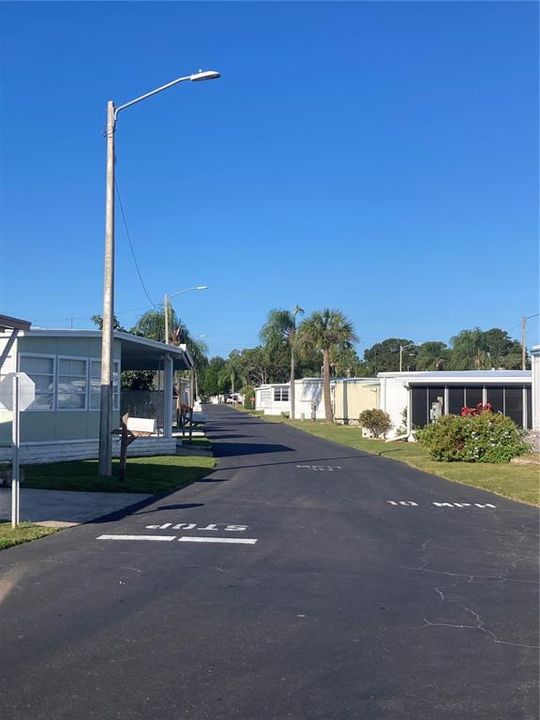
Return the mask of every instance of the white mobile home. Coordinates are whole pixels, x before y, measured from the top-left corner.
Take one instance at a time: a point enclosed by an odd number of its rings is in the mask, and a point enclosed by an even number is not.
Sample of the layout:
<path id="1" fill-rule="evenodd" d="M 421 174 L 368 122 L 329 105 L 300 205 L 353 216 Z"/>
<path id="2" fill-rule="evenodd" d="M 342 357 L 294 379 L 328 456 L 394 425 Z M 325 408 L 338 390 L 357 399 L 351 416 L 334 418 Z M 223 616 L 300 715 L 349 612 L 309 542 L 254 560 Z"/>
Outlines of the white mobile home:
<path id="1" fill-rule="evenodd" d="M 264 412 L 265 415 L 272 415 L 279 416 L 282 412 L 290 413 L 290 406 L 289 383 L 276 383 L 274 384 L 265 384 L 255 388 L 255 410 Z"/>
<path id="2" fill-rule="evenodd" d="M 540 433 L 540 345 L 536 345 L 532 349 L 531 355 L 532 359 L 532 399 L 533 429 L 536 433 Z"/>
<path id="3" fill-rule="evenodd" d="M 386 372 L 377 374 L 381 384 L 380 395 L 380 408 L 389 414 L 394 427 L 387 437 L 395 437 L 399 428 L 404 427 L 409 433 L 416 427 L 423 427 L 441 414 L 459 414 L 463 406 L 476 407 L 479 403 L 490 404 L 495 412 L 500 412 L 512 418 L 519 427 L 532 428 L 533 423 L 531 371 L 511 370 L 483 371 Z"/>

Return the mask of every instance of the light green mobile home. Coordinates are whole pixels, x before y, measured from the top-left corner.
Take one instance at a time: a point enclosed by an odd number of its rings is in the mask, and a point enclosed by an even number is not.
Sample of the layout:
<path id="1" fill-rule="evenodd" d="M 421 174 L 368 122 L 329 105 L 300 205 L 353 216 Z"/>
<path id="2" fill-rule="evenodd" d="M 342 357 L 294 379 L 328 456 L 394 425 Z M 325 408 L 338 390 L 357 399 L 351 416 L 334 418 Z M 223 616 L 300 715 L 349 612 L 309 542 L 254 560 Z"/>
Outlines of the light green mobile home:
<path id="1" fill-rule="evenodd" d="M 52 330 L 30 329 L 19 334 L 9 351 L 1 369 L 2 376 L 17 371 L 26 373 L 35 383 L 35 400 L 21 415 L 20 422 L 22 447 L 21 462 L 31 462 L 96 456 L 99 433 L 100 408 L 101 332 L 97 330 Z M 160 449 L 172 447 L 173 371 L 192 368 L 193 362 L 185 346 L 176 347 L 121 332 L 115 332 L 113 349 L 113 427 L 119 428 L 121 402 L 120 373 L 124 370 L 154 370 L 163 378 L 163 405 L 165 409 L 160 436 L 149 440 L 161 441 Z M 11 412 L 0 405 L 0 448 L 0 460 L 7 454 L 11 438 Z M 145 444 L 151 446 L 155 455 L 159 444 L 137 441 L 137 449 L 141 455 Z M 0 354 L 9 341 L 9 333 L 0 333 Z"/>

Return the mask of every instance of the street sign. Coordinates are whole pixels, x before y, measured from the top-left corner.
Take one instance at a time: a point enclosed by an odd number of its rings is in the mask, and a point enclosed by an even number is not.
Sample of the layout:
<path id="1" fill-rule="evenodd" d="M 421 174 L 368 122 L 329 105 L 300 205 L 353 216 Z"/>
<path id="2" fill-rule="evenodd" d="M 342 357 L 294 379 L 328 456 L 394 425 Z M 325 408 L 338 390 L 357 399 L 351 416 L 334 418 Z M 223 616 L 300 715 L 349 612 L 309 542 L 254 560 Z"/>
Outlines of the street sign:
<path id="1" fill-rule="evenodd" d="M 12 527 L 18 526 L 20 518 L 20 478 L 19 461 L 20 439 L 20 412 L 28 408 L 35 401 L 35 384 L 27 374 L 22 372 L 13 372 L 6 375 L 0 382 L 0 409 L 12 411 L 12 468 L 11 491 L 11 521 Z"/>
<path id="2" fill-rule="evenodd" d="M 29 376 L 23 372 L 18 373 L 10 373 L 4 376 L 0 382 L 0 410 L 5 410 L 12 411 L 14 406 L 13 387 L 13 378 L 18 375 L 19 397 L 19 411 L 24 411 L 35 401 L 35 384 Z"/>

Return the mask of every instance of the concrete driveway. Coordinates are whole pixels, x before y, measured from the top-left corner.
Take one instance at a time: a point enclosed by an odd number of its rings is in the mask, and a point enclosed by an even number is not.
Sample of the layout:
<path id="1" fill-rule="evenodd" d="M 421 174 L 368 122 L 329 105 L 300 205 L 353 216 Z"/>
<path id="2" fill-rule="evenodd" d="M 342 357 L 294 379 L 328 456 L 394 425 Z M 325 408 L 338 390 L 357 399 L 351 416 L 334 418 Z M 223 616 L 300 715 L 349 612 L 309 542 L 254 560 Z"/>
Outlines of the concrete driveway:
<path id="1" fill-rule="evenodd" d="M 132 493 L 113 493 L 45 490 L 21 488 L 20 495 L 20 521 L 29 521 L 37 523 L 64 526 L 74 525 L 90 521 L 94 519 L 120 510 L 126 507 L 145 500 L 151 496 L 146 494 Z M 11 516 L 11 489 L 2 487 L 0 491 L 0 520 L 8 520 Z"/>

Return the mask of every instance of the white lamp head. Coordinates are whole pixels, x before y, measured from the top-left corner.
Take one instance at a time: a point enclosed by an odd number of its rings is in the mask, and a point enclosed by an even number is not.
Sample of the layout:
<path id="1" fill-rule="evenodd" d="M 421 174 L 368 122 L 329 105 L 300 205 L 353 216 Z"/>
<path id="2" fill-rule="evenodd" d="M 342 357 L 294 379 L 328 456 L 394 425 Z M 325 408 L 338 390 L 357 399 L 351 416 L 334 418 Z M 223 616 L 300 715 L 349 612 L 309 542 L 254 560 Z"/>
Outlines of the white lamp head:
<path id="1" fill-rule="evenodd" d="M 216 71 L 210 71 L 212 70 L 206 71 L 200 70 L 196 73 L 190 75 L 190 80 L 194 82 L 206 80 L 217 79 L 221 77 L 220 73 Z"/>

